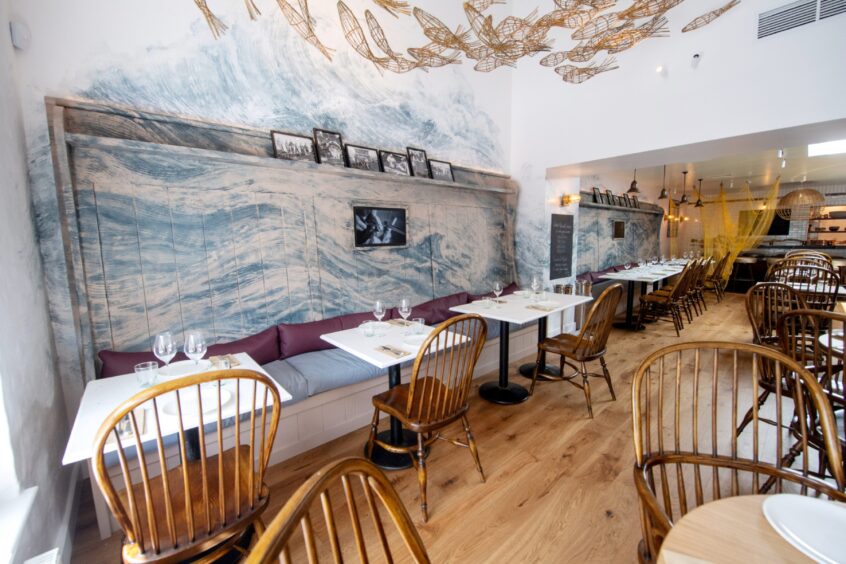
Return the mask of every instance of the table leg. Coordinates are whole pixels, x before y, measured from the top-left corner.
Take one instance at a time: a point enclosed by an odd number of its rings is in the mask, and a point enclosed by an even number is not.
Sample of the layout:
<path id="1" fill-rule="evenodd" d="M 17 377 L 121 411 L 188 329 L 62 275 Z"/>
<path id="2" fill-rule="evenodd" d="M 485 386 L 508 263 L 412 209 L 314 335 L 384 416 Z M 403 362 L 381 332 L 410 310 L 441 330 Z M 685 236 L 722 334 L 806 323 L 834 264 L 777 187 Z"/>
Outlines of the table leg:
<path id="1" fill-rule="evenodd" d="M 410 455 L 403 453 L 392 453 L 375 444 L 370 460 L 382 469 L 391 470 L 407 469 L 413 465 Z M 416 434 L 403 429 L 401 422 L 394 417 L 390 417 L 390 429 L 377 434 L 377 438 L 381 441 L 392 445 L 405 447 L 418 444 Z M 401 383 L 400 364 L 389 367 L 389 387 L 393 388 Z M 367 447 L 365 444 L 365 455 Z"/>
<path id="2" fill-rule="evenodd" d="M 546 364 L 546 351 L 541 351 L 541 361 L 542 373 L 538 375 L 538 380 L 553 380 L 560 376 L 560 370 L 556 367 Z M 538 320 L 538 344 L 547 338 L 547 317 L 543 317 Z M 519 373 L 526 378 L 532 378 L 535 367 L 535 363 L 527 363 L 519 366 Z M 544 373 L 551 375 L 549 378 Z"/>
<path id="3" fill-rule="evenodd" d="M 615 327 L 632 330 L 636 330 L 638 329 L 634 321 L 633 309 L 634 307 L 634 299 L 635 283 L 631 279 L 627 284 L 626 314 L 625 321 L 621 323 L 620 322 L 614 323 Z"/>
<path id="4" fill-rule="evenodd" d="M 479 392 L 481 397 L 493 403 L 505 405 L 510 405 L 520 403 L 528 399 L 528 390 L 521 386 L 508 382 L 509 346 L 509 323 L 504 321 L 500 321 L 500 348 L 499 371 L 499 382 L 488 382 L 480 386 Z"/>

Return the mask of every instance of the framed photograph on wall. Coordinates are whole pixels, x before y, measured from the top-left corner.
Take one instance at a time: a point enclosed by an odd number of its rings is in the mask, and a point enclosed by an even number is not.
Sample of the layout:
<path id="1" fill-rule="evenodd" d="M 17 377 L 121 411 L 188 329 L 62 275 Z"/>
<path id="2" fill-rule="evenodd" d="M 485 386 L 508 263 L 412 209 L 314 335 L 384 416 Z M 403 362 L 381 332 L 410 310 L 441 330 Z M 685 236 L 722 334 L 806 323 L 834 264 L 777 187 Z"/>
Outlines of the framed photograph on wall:
<path id="1" fill-rule="evenodd" d="M 395 247 L 402 247 L 407 245 L 407 210 L 403 208 L 393 208 L 364 205 L 353 205 L 354 223 L 354 248 Z"/>
<path id="2" fill-rule="evenodd" d="M 412 173 L 414 177 L 430 178 L 431 174 L 426 153 L 425 150 L 407 147 L 407 152 Z"/>
<path id="3" fill-rule="evenodd" d="M 355 169 L 372 171 L 377 172 L 381 172 L 378 151 L 373 148 L 347 144 L 346 143 L 345 147 L 348 166 Z"/>
<path id="4" fill-rule="evenodd" d="M 602 200 L 602 195 L 599 188 L 597 187 L 593 187 L 592 189 L 593 193 L 593 197 L 594 203 L 599 203 L 599 204 L 603 203 Z"/>
<path id="5" fill-rule="evenodd" d="M 387 151 L 379 150 L 379 156 L 382 168 L 384 172 L 397 175 L 407 176 L 411 176 L 411 172 L 408 155 Z"/>
<path id="6" fill-rule="evenodd" d="M 314 138 L 318 162 L 324 164 L 329 164 L 335 166 L 345 166 L 342 137 L 340 133 L 317 128 L 314 128 Z"/>
<path id="7" fill-rule="evenodd" d="M 629 208 L 633 207 L 631 199 L 629 194 L 625 193 L 624 195 L 623 193 L 623 202 L 625 206 Z"/>
<path id="8" fill-rule="evenodd" d="M 436 180 L 454 182 L 454 177 L 451 165 L 452 164 L 448 162 L 429 159 L 429 163 L 431 171 L 432 178 Z"/>
<path id="9" fill-rule="evenodd" d="M 606 190 L 607 204 L 610 205 L 617 205 L 615 197 L 612 191 L 613 190 L 608 189 Z"/>
<path id="10" fill-rule="evenodd" d="M 301 161 L 316 162 L 316 158 L 313 139 L 307 136 L 278 131 L 271 131 L 271 137 L 274 150 L 274 155 L 276 158 Z"/>
<path id="11" fill-rule="evenodd" d="M 640 208 L 639 201 L 637 197 L 637 195 L 632 195 L 631 198 L 632 203 L 632 207 L 638 209 Z"/>

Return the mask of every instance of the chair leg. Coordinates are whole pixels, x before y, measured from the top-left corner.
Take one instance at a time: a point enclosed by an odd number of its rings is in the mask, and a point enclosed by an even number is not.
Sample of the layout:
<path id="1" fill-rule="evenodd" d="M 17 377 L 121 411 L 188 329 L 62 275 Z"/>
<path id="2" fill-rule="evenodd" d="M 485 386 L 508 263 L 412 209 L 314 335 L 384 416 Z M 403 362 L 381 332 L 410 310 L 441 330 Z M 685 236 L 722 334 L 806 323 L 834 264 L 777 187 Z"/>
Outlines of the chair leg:
<path id="1" fill-rule="evenodd" d="M 532 383 L 530 387 L 529 394 L 530 396 L 533 395 L 537 379 L 538 374 L 540 367 L 542 352 L 540 348 L 538 348 L 537 356 L 535 365 L 532 377 Z"/>
<path id="2" fill-rule="evenodd" d="M 424 523 L 428 522 L 427 489 L 427 473 L 425 457 L 425 448 L 422 434 L 418 433 L 417 437 L 418 441 L 417 458 L 417 462 L 418 478 L 421 502 L 420 505 L 423 516 Z"/>
<path id="3" fill-rule="evenodd" d="M 612 384 L 610 374 L 608 370 L 605 360 L 603 355 L 599 359 L 603 372 L 606 381 L 610 392 L 612 397 L 612 401 L 616 401 L 616 396 Z"/>
<path id="4" fill-rule="evenodd" d="M 482 480 L 483 483 L 487 481 L 481 464 L 475 439 L 471 431 L 468 419 L 466 416 L 462 416 L 462 421 L 464 428 L 470 451 Z"/>
<path id="5" fill-rule="evenodd" d="M 584 363 L 582 361 L 581 366 L 581 372 L 583 380 L 583 388 L 587 405 L 588 412 L 589 418 L 593 419 L 593 415 L 591 397 L 589 379 L 587 371 Z"/>
<path id="6" fill-rule="evenodd" d="M 371 423 L 371 429 L 366 448 L 366 456 L 369 460 L 372 456 L 374 445 L 375 438 L 377 434 L 378 426 L 379 410 L 375 408 L 373 417 Z"/>

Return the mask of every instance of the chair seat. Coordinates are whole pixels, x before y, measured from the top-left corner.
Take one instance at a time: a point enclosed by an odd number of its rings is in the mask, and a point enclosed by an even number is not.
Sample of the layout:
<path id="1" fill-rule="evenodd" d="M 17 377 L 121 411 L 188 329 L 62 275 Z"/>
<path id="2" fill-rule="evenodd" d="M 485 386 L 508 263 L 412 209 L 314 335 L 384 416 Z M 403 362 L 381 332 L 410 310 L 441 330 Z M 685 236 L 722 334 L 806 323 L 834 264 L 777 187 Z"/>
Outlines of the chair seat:
<path id="1" fill-rule="evenodd" d="M 431 428 L 438 427 L 453 420 L 456 420 L 467 411 L 467 405 L 459 409 L 458 413 L 442 420 L 431 421 L 425 425 L 418 424 L 421 417 L 421 405 L 427 405 L 423 398 L 431 393 L 431 398 L 446 397 L 446 386 L 433 377 L 418 378 L 416 385 L 418 389 L 410 415 L 407 411 L 410 384 L 401 384 L 372 397 L 374 407 L 400 420 L 406 427 L 415 432 L 425 432 Z"/>
<path id="2" fill-rule="evenodd" d="M 641 297 L 639 301 L 643 302 L 661 304 L 665 304 L 669 303 L 670 298 L 670 294 L 659 294 L 654 292 Z"/>
<path id="3" fill-rule="evenodd" d="M 223 485 L 224 499 L 222 520 L 219 490 L 220 461 L 217 455 L 206 458 L 206 482 L 208 489 L 208 507 L 212 509 L 207 516 L 206 503 L 201 494 L 203 481 L 202 465 L 199 460 L 186 462 L 189 487 L 193 497 L 190 501 L 194 532 L 193 539 L 187 518 L 183 470 L 181 465 L 167 471 L 169 496 L 165 495 L 164 484 L 161 475 L 150 479 L 150 495 L 154 509 L 153 519 L 158 533 L 160 552 L 155 554 L 146 508 L 144 486 L 142 482 L 133 486 L 138 517 L 143 533 L 143 539 L 136 539 L 136 544 L 127 544 L 124 548 L 125 561 L 138 562 L 148 562 L 163 559 L 178 553 L 181 559 L 204 552 L 239 536 L 265 507 L 269 498 L 269 489 L 262 484 L 252 484 L 262 489 L 259 501 L 255 507 L 249 508 L 250 477 L 254 475 L 255 470 L 250 461 L 250 449 L 248 445 L 243 445 L 237 450 L 233 448 L 224 452 L 222 463 L 223 477 L 234 477 L 238 465 L 239 486 L 236 490 L 233 478 Z M 169 498 L 173 501 L 173 524 L 176 534 L 175 543 L 171 539 L 165 499 Z M 130 507 L 126 490 L 121 490 L 118 495 L 126 508 Z M 224 529 L 209 537 L 208 531 L 216 529 L 222 521 Z M 236 492 L 240 489 L 240 500 L 236 500 Z M 191 545 L 195 545 L 195 549 L 186 551 Z"/>
<path id="4" fill-rule="evenodd" d="M 588 357 L 583 357 L 578 348 L 580 341 L 578 335 L 566 334 L 561 334 L 557 336 L 548 338 L 538 344 L 539 349 L 556 354 L 572 358 L 577 361 L 587 361 L 602 355 L 605 351 L 604 348 L 599 352 Z M 582 341 L 582 349 L 586 348 L 584 341 Z M 587 336 L 585 340 L 591 340 Z"/>

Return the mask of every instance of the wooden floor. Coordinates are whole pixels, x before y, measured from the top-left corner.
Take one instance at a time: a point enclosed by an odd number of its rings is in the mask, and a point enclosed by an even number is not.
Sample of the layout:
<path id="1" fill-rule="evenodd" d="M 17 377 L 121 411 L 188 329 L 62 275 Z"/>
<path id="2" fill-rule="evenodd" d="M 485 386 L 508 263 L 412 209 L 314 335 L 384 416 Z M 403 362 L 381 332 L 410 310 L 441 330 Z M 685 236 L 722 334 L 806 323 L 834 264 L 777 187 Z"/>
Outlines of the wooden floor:
<path id="1" fill-rule="evenodd" d="M 603 382 L 597 379 L 592 387 L 595 419 L 588 419 L 582 391 L 563 383 L 539 384 L 534 397 L 518 406 L 497 406 L 472 395 L 470 418 L 488 480 L 481 484 L 469 452 L 443 442 L 434 445 L 429 461 L 429 523 L 420 522 L 415 471 L 392 472 L 389 476 L 415 520 L 433 562 L 634 562 L 641 533 L 632 474 L 633 459 L 630 388 L 633 371 L 646 355 L 659 347 L 681 341 L 716 340 L 749 342 L 751 337 L 741 295 L 730 295 L 717 306 L 709 296 L 709 311 L 688 325 L 678 340 L 670 323 L 651 324 L 646 330 L 636 333 L 615 329 L 610 338 L 607 358 L 618 399 L 613 403 Z M 336 458 L 361 454 L 368 430 L 361 429 L 271 468 L 267 474 L 272 493 L 266 521 L 270 520 L 293 490 L 322 465 Z M 120 535 L 99 541 L 90 494 L 86 485 L 81 493 L 81 505 L 74 545 L 73 561 L 88 564 L 119 561 Z M 475 380 L 475 386 L 496 378 L 494 373 Z M 512 379 L 526 385 L 529 381 L 517 375 Z"/>

